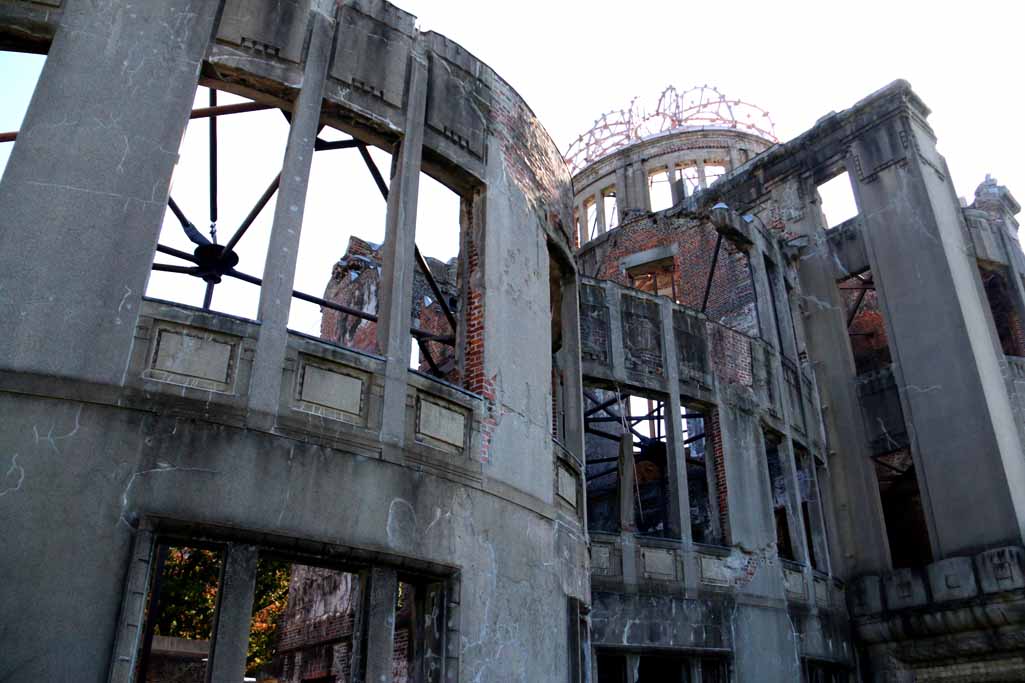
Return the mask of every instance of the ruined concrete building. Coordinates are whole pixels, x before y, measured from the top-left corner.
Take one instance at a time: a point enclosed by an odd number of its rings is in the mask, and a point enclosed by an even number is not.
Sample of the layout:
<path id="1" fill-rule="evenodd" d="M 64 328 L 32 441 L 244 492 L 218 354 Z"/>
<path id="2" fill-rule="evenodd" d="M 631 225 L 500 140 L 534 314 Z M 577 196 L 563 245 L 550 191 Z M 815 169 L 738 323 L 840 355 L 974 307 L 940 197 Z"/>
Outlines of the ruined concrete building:
<path id="1" fill-rule="evenodd" d="M 1019 204 L 995 180 L 985 179 L 971 204 L 959 202 L 927 121 L 929 110 L 904 81 L 896 81 L 783 144 L 757 109 L 709 92 L 665 92 L 654 120 L 630 110 L 607 116 L 564 157 L 511 85 L 447 37 L 415 29 L 413 17 L 381 0 L 168 0 L 146 3 L 2 0 L 0 47 L 49 55 L 0 185 L 0 681 L 584 682 L 1017 681 L 1025 679 L 1025 261 L 1017 239 Z M 210 125 L 213 152 L 217 119 L 268 107 L 286 113 L 290 130 L 281 171 L 235 234 L 208 240 L 168 194 L 189 118 Z M 388 204 L 382 245 L 352 238 L 319 295 L 293 290 L 312 156 L 344 147 L 363 158 Z M 459 194 L 459 255 L 449 264 L 423 257 L 414 240 L 421 172 Z M 143 296 L 153 270 L 207 283 L 203 307 Z M 225 279 L 260 288 L 254 320 L 216 312 L 210 293 Z M 262 270 L 239 260 L 238 243 L 271 196 L 277 196 Z M 858 213 L 838 225 L 826 220 L 818 187 L 839 176 L 852 189 Z M 322 307 L 321 339 L 288 329 L 289 310 L 296 300 Z M 195 248 L 190 252 L 157 241 L 168 206 Z M 211 89 L 211 106 L 192 110 L 197 85 Z M 392 155 L 390 174 L 377 169 L 370 148 Z M 217 105 L 217 89 L 249 101 Z"/>

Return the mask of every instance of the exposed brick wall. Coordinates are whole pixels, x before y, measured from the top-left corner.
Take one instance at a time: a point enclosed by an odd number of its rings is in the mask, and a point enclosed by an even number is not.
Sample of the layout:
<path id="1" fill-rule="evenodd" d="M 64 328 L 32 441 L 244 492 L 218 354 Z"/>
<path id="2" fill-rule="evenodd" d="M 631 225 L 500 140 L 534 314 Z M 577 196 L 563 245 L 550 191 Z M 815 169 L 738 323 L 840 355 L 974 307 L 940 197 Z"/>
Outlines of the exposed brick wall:
<path id="1" fill-rule="evenodd" d="M 1025 356 L 1025 329 L 1018 311 L 1013 302 L 1014 295 L 1003 270 L 985 268 L 980 266 L 979 271 L 983 283 L 988 305 L 991 311 L 1004 355 L 1019 356 Z"/>
<path id="2" fill-rule="evenodd" d="M 706 331 L 710 347 L 710 354 L 715 374 L 720 380 L 749 387 L 754 386 L 754 376 L 751 340 L 747 336 L 723 326 L 712 323 L 706 323 Z"/>
<path id="3" fill-rule="evenodd" d="M 891 359 L 885 322 L 880 307 L 877 293 L 875 289 L 861 290 L 844 288 L 865 286 L 865 282 L 856 278 L 851 278 L 840 283 L 842 297 L 845 302 L 848 315 L 856 304 L 862 291 L 866 293 L 848 330 L 857 373 L 863 375 L 891 365 Z M 871 283 L 871 271 L 863 276 Z"/>
<path id="4" fill-rule="evenodd" d="M 696 310 L 701 308 L 715 251 L 718 233 L 709 225 L 688 219 L 670 218 L 663 215 L 652 215 L 631 222 L 613 230 L 583 258 L 585 274 L 631 287 L 631 279 L 621 267 L 620 262 L 625 257 L 657 247 L 671 247 L 673 251 L 674 283 L 677 300 L 680 304 Z M 705 311 L 709 318 L 749 334 L 758 334 L 754 286 L 746 254 L 727 240 L 723 240 Z"/>
<path id="5" fill-rule="evenodd" d="M 731 534 L 729 520 L 728 494 L 724 448 L 718 407 L 710 410 L 710 415 L 706 422 L 706 442 L 711 444 L 714 463 L 716 490 L 715 494 L 718 500 L 719 519 L 722 537 L 721 541 L 722 545 L 729 545 L 731 541 Z M 709 441 L 709 432 L 711 432 Z"/>

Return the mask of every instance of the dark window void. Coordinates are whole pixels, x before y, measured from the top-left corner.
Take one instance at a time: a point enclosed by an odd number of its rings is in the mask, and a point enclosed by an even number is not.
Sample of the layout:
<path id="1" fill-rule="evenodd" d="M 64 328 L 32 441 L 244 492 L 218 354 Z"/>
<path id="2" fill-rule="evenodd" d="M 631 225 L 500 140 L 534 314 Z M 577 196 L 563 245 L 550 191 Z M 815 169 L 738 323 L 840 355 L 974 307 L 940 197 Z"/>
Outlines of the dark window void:
<path id="1" fill-rule="evenodd" d="M 722 535 L 718 525 L 719 513 L 717 475 L 714 461 L 715 455 L 709 445 L 713 441 L 708 437 L 711 424 L 707 414 L 697 407 L 684 405 L 682 409 L 682 427 L 690 510 L 690 520 L 692 540 L 697 543 L 716 545 L 722 543 Z"/>
<path id="2" fill-rule="evenodd" d="M 640 683 L 729 683 L 729 662 L 723 658 L 709 657 L 681 657 L 653 655 L 633 655 L 606 653 L 597 653 L 598 683 L 626 683 L 631 680 Z"/>
<path id="3" fill-rule="evenodd" d="M 924 509 L 915 469 L 909 449 L 904 449 L 873 457 L 879 487 L 893 568 L 923 567 L 933 561 Z"/>
<path id="4" fill-rule="evenodd" d="M 766 460 L 771 492 L 779 557 L 787 560 L 796 561 L 796 556 L 791 535 L 790 521 L 787 508 L 788 487 L 783 464 L 779 438 L 773 434 L 766 432 L 765 437 Z"/>
<path id="5" fill-rule="evenodd" d="M 1025 356 L 1025 331 L 1018 309 L 1014 303 L 1015 293 L 1003 269 L 979 268 L 989 306 L 1004 355 L 1017 356 Z"/>
<path id="6" fill-rule="evenodd" d="M 223 553 L 220 548 L 162 544 L 157 549 L 147 605 L 147 624 L 142 643 L 135 680 L 150 683 L 206 680 L 223 564 Z"/>
<path id="7" fill-rule="evenodd" d="M 821 509 L 815 464 L 813 458 L 808 451 L 800 447 L 795 447 L 795 456 L 797 468 L 797 478 L 801 511 L 810 563 L 813 569 L 826 572 L 825 557 L 821 557 L 826 546 L 824 525 L 822 523 Z"/>
<path id="8" fill-rule="evenodd" d="M 676 302 L 676 275 L 673 258 L 669 257 L 646 263 L 628 270 L 627 273 L 634 288 L 649 293 L 667 297 Z"/>
<path id="9" fill-rule="evenodd" d="M 818 662 L 805 659 L 802 663 L 802 683 L 849 683 L 851 679 L 849 670 L 845 667 L 834 663 L 824 662 Z"/>
<path id="10" fill-rule="evenodd" d="M 616 392 L 585 387 L 585 448 L 588 528 L 592 531 L 618 533 L 620 529 L 620 513 L 621 447 L 623 430 L 619 399 Z"/>
<path id="11" fill-rule="evenodd" d="M 888 342 L 886 326 L 871 271 L 867 271 L 841 281 L 838 286 L 846 307 L 846 321 L 857 374 L 862 375 L 876 371 L 889 366 L 892 362 Z"/>

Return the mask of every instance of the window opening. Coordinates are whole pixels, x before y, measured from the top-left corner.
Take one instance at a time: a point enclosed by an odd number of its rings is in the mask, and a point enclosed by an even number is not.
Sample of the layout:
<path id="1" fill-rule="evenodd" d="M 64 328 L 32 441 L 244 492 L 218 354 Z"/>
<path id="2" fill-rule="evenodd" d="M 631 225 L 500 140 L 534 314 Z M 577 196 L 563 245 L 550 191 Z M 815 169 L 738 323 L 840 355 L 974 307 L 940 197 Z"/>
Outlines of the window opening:
<path id="1" fill-rule="evenodd" d="M 797 561 L 792 541 L 790 523 L 787 507 L 787 484 L 780 451 L 780 440 L 774 435 L 766 432 L 765 437 L 766 461 L 769 478 L 779 557 L 786 560 Z"/>
<path id="2" fill-rule="evenodd" d="M 884 317 L 880 305 L 872 272 L 867 271 L 839 281 L 838 288 L 846 306 L 848 332 L 857 375 L 864 375 L 889 367 L 892 361 L 888 344 L 888 336 Z"/>
<path id="3" fill-rule="evenodd" d="M 684 404 L 682 408 L 682 433 L 690 509 L 690 519 L 692 539 L 695 543 L 714 545 L 720 544 L 722 540 L 717 523 L 719 513 L 717 476 L 713 462 L 714 454 L 709 447 L 708 433 L 710 426 L 707 413 L 697 407 Z"/>
<path id="4" fill-rule="evenodd" d="M 413 355 L 410 362 L 413 369 L 456 383 L 461 381 L 455 345 L 461 306 L 461 278 L 465 267 L 461 258 L 461 235 L 460 216 L 462 201 L 459 195 L 425 173 L 421 173 L 417 207 L 415 263 L 412 300 Z"/>
<path id="5" fill-rule="evenodd" d="M 348 681 L 351 671 L 355 617 L 360 598 L 360 581 L 357 575 L 335 569 L 294 562 L 268 554 L 261 554 L 257 564 L 256 582 L 246 675 L 260 681 L 275 680 L 286 681 L 298 680 Z"/>
<path id="6" fill-rule="evenodd" d="M 817 187 L 825 223 L 830 228 L 835 227 L 858 215 L 858 210 L 850 178 L 846 171 L 825 182 Z"/>
<path id="7" fill-rule="evenodd" d="M 879 488 L 893 568 L 923 567 L 933 561 L 925 514 L 915 468 L 910 450 L 906 448 L 873 457 Z"/>
<path id="8" fill-rule="evenodd" d="M 626 270 L 634 288 L 649 293 L 667 297 L 677 303 L 676 288 L 676 272 L 673 258 L 669 257 L 640 265 Z"/>
<path id="9" fill-rule="evenodd" d="M 611 187 L 603 190 L 602 197 L 606 226 L 610 230 L 619 226 L 619 222 L 618 201 L 615 187 Z"/>
<path id="10" fill-rule="evenodd" d="M 706 163 L 704 167 L 706 187 L 711 185 L 725 175 L 727 171 L 726 166 L 718 163 L 714 164 L 708 164 Z"/>
<path id="11" fill-rule="evenodd" d="M 215 546 L 206 547 L 172 544 L 158 544 L 147 604 L 147 624 L 141 645 L 136 680 L 151 683 L 173 683 L 180 680 L 205 680 L 211 651 L 223 562 L 223 551 Z"/>
<path id="12" fill-rule="evenodd" d="M 15 143 L 17 132 L 20 128 L 46 59 L 46 55 L 40 55 L 7 51 L 0 51 L 0 60 L 2 60 L 4 77 L 4 106 L 0 108 L 0 178 L 2 176 Z"/>
<path id="13" fill-rule="evenodd" d="M 1002 350 L 1005 355 L 1020 357 L 1025 355 L 1025 329 L 1014 301 L 1017 294 L 1012 291 L 1004 268 L 987 268 L 980 265 L 979 269 L 987 300 L 995 325 Z"/>
<path id="14" fill-rule="evenodd" d="M 288 133 L 288 123 L 278 110 L 213 88 L 197 87 L 192 114 L 179 150 L 179 160 L 171 180 L 169 199 L 146 295 L 251 319 L 258 317 L 259 291 L 273 216 L 282 159 Z"/>
<path id="15" fill-rule="evenodd" d="M 584 201 L 584 212 L 588 234 L 588 239 L 592 240 L 596 238 L 598 234 L 598 208 L 595 198 L 591 197 Z"/>
<path id="16" fill-rule="evenodd" d="M 678 537 L 676 526 L 670 518 L 670 478 L 665 423 L 665 402 L 638 396 L 630 396 L 625 403 L 631 435 L 635 484 L 634 499 L 634 525 L 640 535 L 674 538 Z"/>
<path id="17" fill-rule="evenodd" d="M 661 169 L 648 175 L 648 185 L 650 205 L 652 211 L 661 211 L 673 207 L 672 194 L 669 176 L 667 169 Z"/>
<path id="18" fill-rule="evenodd" d="M 680 175 L 680 179 L 683 185 L 686 195 L 690 196 L 702 189 L 700 178 L 698 171 L 697 166 L 693 165 L 682 166 L 679 171 Z"/>
<path id="19" fill-rule="evenodd" d="M 620 505 L 622 418 L 619 412 L 619 397 L 616 392 L 584 386 L 585 406 L 585 449 L 588 529 L 592 531 L 611 533 L 618 533 L 620 529 Z"/>
<path id="20" fill-rule="evenodd" d="M 803 447 L 795 446 L 795 454 L 801 511 L 809 557 L 809 561 L 813 569 L 821 571 L 826 571 L 825 558 L 819 556 L 818 548 L 825 548 L 825 531 L 822 524 L 821 510 L 816 472 L 812 456 Z"/>

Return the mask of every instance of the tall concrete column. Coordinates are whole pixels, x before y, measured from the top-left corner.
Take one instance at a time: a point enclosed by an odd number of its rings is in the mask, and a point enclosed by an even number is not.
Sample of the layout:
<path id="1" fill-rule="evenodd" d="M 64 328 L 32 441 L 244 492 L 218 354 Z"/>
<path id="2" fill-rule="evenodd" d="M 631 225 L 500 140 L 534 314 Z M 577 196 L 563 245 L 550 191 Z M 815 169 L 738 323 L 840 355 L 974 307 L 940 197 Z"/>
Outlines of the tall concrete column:
<path id="1" fill-rule="evenodd" d="M 617 208 L 619 220 L 622 224 L 624 216 L 628 213 L 630 209 L 636 206 L 633 196 L 628 184 L 625 166 L 621 165 L 616 168 L 615 173 Z"/>
<path id="2" fill-rule="evenodd" d="M 935 558 L 939 559 L 992 544 L 1021 543 L 1025 526 L 1025 460 L 1001 366 L 1004 359 L 988 313 L 975 258 L 964 237 L 963 216 L 945 164 L 935 148 L 935 140 L 923 119 L 929 112 L 916 100 L 907 100 L 899 114 L 862 134 L 853 144 L 848 166 L 864 228 L 865 243 L 886 324 L 895 369 Z M 914 269 L 907 268 L 907 253 L 916 253 Z"/>
<path id="3" fill-rule="evenodd" d="M 668 404 L 664 412 L 666 422 L 668 475 L 670 483 L 670 520 L 685 546 L 692 542 L 689 494 L 685 453 L 683 442 L 681 402 L 679 383 L 679 369 L 676 350 L 677 346 L 673 326 L 673 307 L 670 301 L 664 300 L 660 302 L 662 323 L 662 346 L 665 356 L 666 380 L 668 387 Z"/>
<path id="4" fill-rule="evenodd" d="M 392 675 L 394 640 L 395 612 L 398 590 L 396 570 L 376 567 L 370 573 L 369 601 L 366 624 L 367 641 L 366 646 L 366 667 L 365 676 L 362 680 L 368 683 L 376 683 L 392 680 Z"/>
<path id="5" fill-rule="evenodd" d="M 838 289 L 835 262 L 825 236 L 825 225 L 815 192 L 810 188 L 806 195 L 810 197 L 799 218 L 786 226 L 788 230 L 807 236 L 810 244 L 797 262 L 804 302 L 804 332 L 810 357 L 814 359 L 814 368 L 831 449 L 827 456 L 829 471 L 829 494 L 834 503 L 833 563 L 833 570 L 843 578 L 889 569 L 891 562 L 879 491 L 870 455 L 860 404 L 853 381 L 856 373 L 847 327 L 846 307 Z"/>
<path id="6" fill-rule="evenodd" d="M 671 201 L 674 206 L 685 198 L 682 185 L 676 178 L 677 172 L 674 161 L 669 161 L 667 167 L 667 176 L 670 187 L 671 195 Z"/>
<path id="7" fill-rule="evenodd" d="M 597 221 L 597 231 L 599 235 L 605 233 L 607 228 L 604 203 L 604 197 L 602 191 L 599 190 L 594 197 L 595 201 Z"/>
<path id="8" fill-rule="evenodd" d="M 707 183 L 705 171 L 704 160 L 699 158 L 696 163 L 697 174 L 700 188 L 704 189 L 707 188 Z"/>
<path id="9" fill-rule="evenodd" d="M 122 384 L 127 367 L 141 298 L 145 290 L 166 203 L 170 179 L 194 97 L 201 61 L 207 49 L 220 3 L 215 0 L 168 0 L 150 3 L 102 3 L 68 0 L 0 186 L 0 345 L 0 367 L 109 384 Z"/>
<path id="10" fill-rule="evenodd" d="M 425 121 L 428 73 L 425 54 L 415 49 L 412 54 L 404 135 L 394 160 L 388 200 L 385 239 L 382 251 L 383 260 L 377 330 L 377 348 L 386 358 L 381 438 L 384 442 L 399 446 L 404 442 L 405 424 L 405 401 L 411 345 L 412 299 L 416 218 Z"/>
<path id="11" fill-rule="evenodd" d="M 307 191 L 316 138 L 320 128 L 320 117 L 323 95 L 335 29 L 334 15 L 327 13 L 320 8 L 333 6 L 326 0 L 318 0 L 313 3 L 310 41 L 303 73 L 303 83 L 293 110 L 264 270 L 259 306 L 261 326 L 254 359 L 250 390 L 250 408 L 256 414 L 272 421 L 279 407 L 283 366 L 288 336 L 287 328 Z"/>
<path id="12" fill-rule="evenodd" d="M 256 546 L 230 544 L 227 550 L 222 581 L 218 598 L 216 629 L 212 643 L 209 664 L 210 671 L 208 679 L 210 683 L 236 683 L 244 678 L 251 625 L 258 554 Z"/>

